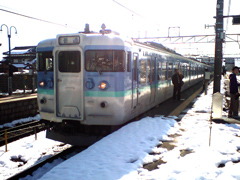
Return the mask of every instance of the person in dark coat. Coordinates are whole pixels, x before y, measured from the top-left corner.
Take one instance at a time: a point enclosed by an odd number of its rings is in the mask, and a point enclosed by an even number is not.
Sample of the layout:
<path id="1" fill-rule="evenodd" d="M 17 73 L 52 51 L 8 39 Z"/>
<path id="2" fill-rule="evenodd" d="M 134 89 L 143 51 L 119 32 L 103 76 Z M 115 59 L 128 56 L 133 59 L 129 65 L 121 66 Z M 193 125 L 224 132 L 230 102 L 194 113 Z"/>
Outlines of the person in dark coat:
<path id="1" fill-rule="evenodd" d="M 238 66 L 237 68 L 236 66 L 232 68 L 232 74 L 230 74 L 229 79 L 230 79 L 230 83 L 229 85 L 230 89 L 230 93 L 231 99 L 230 107 L 228 115 L 228 117 L 231 117 L 238 118 L 239 102 L 239 97 L 238 86 L 240 86 L 240 85 L 237 81 L 236 75 L 240 72 L 239 71 Z"/>
<path id="2" fill-rule="evenodd" d="M 175 72 L 173 76 L 172 77 L 172 82 L 174 86 L 173 95 L 173 99 L 174 101 L 179 100 L 181 100 L 181 88 L 183 84 L 182 78 L 183 80 L 184 76 L 181 74 L 180 74 L 178 69 L 175 69 Z"/>

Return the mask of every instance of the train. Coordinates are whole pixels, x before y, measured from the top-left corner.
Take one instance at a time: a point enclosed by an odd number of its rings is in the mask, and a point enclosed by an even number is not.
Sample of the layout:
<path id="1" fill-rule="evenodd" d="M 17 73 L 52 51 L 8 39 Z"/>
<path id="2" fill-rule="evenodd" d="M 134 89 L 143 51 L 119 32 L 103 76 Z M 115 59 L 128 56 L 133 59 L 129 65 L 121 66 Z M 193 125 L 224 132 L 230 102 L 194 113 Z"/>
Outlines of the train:
<path id="1" fill-rule="evenodd" d="M 52 139 L 74 144 L 82 144 L 84 140 L 90 143 L 94 141 L 98 138 L 98 133 L 106 133 L 110 130 L 127 123 L 127 122 L 172 97 L 173 87 L 171 78 L 175 69 L 179 69 L 184 76 L 184 84 L 181 90 L 186 90 L 202 80 L 204 75 L 204 69 L 208 68 L 211 72 L 213 67 L 195 60 L 186 58 L 167 48 L 156 42 L 141 42 L 135 41 L 129 38 L 122 37 L 116 32 L 103 28 L 99 33 L 87 31 L 69 34 L 60 34 L 55 38 L 42 41 L 37 45 L 37 66 L 38 102 L 39 110 L 42 120 L 48 125 L 47 137 Z M 94 137 L 89 135 L 96 133 Z"/>

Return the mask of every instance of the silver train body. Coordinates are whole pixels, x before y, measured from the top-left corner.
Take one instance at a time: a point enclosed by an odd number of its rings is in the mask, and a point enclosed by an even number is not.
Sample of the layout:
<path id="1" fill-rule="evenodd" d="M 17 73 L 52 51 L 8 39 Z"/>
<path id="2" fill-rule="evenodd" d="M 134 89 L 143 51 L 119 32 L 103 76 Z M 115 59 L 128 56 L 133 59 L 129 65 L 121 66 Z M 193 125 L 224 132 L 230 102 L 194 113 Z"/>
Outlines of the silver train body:
<path id="1" fill-rule="evenodd" d="M 60 125 L 55 130 L 64 129 L 66 124 L 74 124 L 73 128 L 79 125 L 84 127 L 95 126 L 112 126 L 124 124 L 130 120 L 157 105 L 172 97 L 173 91 L 173 86 L 171 78 L 177 67 L 184 76 L 184 83 L 182 90 L 189 88 L 203 79 L 204 68 L 208 66 L 193 59 L 188 59 L 156 43 L 151 42 L 145 43 L 135 42 L 130 39 L 125 39 L 118 35 L 108 34 L 90 34 L 78 33 L 76 34 L 68 34 L 58 35 L 56 39 L 51 39 L 40 42 L 37 47 L 38 59 L 38 103 L 41 116 L 45 121 L 51 123 L 51 126 Z"/>

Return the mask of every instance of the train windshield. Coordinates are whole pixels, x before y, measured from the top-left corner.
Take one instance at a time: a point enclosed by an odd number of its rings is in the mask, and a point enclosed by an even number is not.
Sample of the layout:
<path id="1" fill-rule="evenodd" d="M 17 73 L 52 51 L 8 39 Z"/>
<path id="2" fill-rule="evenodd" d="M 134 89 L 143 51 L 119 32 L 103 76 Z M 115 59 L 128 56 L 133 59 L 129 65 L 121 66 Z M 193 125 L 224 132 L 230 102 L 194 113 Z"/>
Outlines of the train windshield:
<path id="1" fill-rule="evenodd" d="M 97 72 L 101 73 L 102 72 L 124 72 L 125 70 L 125 61 L 126 57 L 125 55 L 125 51 L 117 50 L 88 50 L 90 51 L 86 51 L 85 58 L 86 56 L 86 61 L 85 65 L 86 71 Z"/>
<path id="2" fill-rule="evenodd" d="M 53 56 L 51 51 L 49 52 L 42 52 L 38 53 L 38 71 L 53 71 Z"/>

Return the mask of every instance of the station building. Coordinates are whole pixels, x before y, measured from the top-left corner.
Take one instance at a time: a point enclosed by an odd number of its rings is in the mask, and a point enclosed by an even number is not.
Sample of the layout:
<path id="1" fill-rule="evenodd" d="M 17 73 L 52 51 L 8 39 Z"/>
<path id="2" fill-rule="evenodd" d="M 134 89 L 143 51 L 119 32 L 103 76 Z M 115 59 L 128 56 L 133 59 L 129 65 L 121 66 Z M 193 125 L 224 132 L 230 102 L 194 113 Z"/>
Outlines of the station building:
<path id="1" fill-rule="evenodd" d="M 15 72 L 21 72 L 25 69 L 27 69 L 31 66 L 36 66 L 36 46 L 18 46 L 20 47 L 16 47 L 11 50 L 11 59 L 14 73 Z M 3 53 L 4 56 L 2 61 L 0 61 L 0 72 L 3 73 L 7 73 L 8 71 L 9 55 L 9 51 Z"/>

